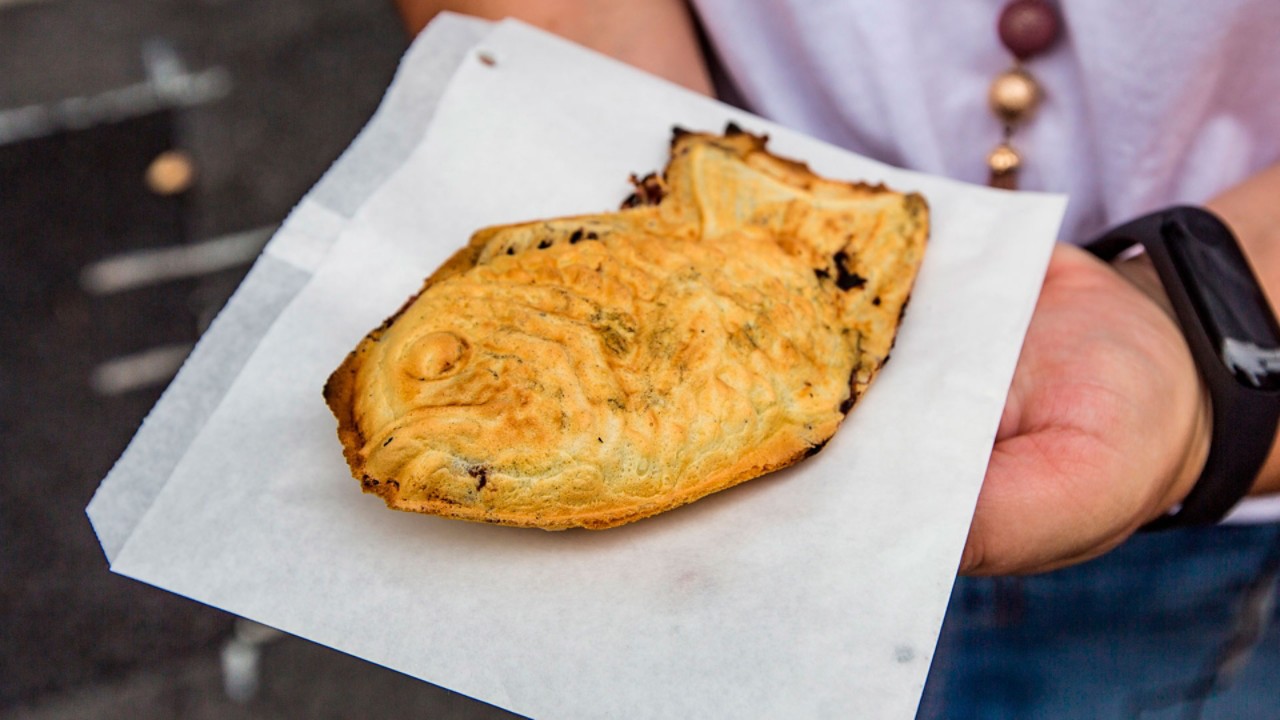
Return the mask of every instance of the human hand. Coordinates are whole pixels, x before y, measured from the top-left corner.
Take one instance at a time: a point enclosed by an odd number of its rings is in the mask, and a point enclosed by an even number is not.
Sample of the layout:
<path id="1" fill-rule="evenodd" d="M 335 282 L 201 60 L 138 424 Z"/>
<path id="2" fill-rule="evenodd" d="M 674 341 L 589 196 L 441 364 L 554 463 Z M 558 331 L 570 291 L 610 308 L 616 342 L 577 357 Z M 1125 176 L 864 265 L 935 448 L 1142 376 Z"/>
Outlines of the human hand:
<path id="1" fill-rule="evenodd" d="M 699 31 L 690 6 L 685 0 L 473 0 L 394 0 L 405 28 L 411 35 L 417 35 L 438 12 L 449 11 L 495 20 L 513 17 L 700 93 L 712 96 L 714 89 L 699 38 Z"/>
<path id="2" fill-rule="evenodd" d="M 1106 552 L 1184 498 L 1197 479 L 1208 451 L 1210 420 L 1208 400 L 1185 341 L 1166 306 L 1157 281 L 1138 270 L 1129 280 L 1077 247 L 1061 245 L 1055 249 L 1012 382 L 961 565 L 962 573 L 979 575 L 1041 572 L 1083 561 Z"/>

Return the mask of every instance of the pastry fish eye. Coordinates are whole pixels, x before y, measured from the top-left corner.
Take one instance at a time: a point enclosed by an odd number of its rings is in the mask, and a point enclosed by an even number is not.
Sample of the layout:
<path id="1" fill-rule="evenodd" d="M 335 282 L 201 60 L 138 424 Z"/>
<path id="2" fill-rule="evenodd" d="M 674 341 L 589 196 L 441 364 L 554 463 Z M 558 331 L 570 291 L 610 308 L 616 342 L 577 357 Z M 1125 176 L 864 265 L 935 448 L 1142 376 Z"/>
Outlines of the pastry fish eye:
<path id="1" fill-rule="evenodd" d="M 433 380 L 445 378 L 455 374 L 466 364 L 470 356 L 470 344 L 462 337 L 450 331 L 437 331 L 421 335 L 406 350 L 404 367 L 411 374 L 422 380 Z"/>

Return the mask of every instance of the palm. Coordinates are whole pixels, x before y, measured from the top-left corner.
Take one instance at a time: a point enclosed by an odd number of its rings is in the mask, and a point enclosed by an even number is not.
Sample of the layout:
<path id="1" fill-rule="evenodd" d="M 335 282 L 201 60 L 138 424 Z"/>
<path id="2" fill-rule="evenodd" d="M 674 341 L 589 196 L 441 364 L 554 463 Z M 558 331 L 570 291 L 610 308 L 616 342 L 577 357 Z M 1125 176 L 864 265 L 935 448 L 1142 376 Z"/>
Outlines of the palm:
<path id="1" fill-rule="evenodd" d="M 1116 273 L 1075 247 L 1056 248 L 1015 374 L 965 552 L 964 571 L 985 574 L 1043 571 L 1087 559 L 1109 550 L 1143 524 L 1174 504 L 1190 487 L 1206 447 L 1206 418 L 1193 362 L 1173 320 L 1156 303 Z"/>

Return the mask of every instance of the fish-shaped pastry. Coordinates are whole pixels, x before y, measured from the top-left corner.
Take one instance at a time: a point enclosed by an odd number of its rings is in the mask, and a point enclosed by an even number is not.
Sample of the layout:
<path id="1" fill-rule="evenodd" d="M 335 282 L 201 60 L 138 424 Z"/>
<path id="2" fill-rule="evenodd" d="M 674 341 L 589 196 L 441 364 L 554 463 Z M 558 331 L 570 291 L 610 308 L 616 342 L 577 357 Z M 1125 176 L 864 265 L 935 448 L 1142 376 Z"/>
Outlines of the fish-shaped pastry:
<path id="1" fill-rule="evenodd" d="M 398 312 L 362 340 L 329 379 L 324 389 L 352 475 L 393 508 L 476 521 L 547 529 L 608 528 L 650 516 L 800 461 L 822 448 L 887 359 L 927 242 L 929 210 L 920 195 L 817 177 L 805 165 L 766 153 L 766 139 L 730 126 L 724 135 L 675 131 L 665 172 L 634 180 L 636 191 L 619 211 L 480 229 Z"/>

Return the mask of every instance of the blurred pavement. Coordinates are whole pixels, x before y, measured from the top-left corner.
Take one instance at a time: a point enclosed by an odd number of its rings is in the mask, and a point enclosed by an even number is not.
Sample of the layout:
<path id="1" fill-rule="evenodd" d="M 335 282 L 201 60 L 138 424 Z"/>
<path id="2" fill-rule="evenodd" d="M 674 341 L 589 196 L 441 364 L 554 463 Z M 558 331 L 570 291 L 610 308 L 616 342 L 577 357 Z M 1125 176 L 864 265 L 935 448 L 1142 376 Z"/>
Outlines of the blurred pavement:
<path id="1" fill-rule="evenodd" d="M 205 606 L 111 574 L 83 511 L 88 500 L 198 336 L 237 286 L 258 248 L 371 116 L 407 43 L 389 2 L 350 0 L 0 0 L 0 718 L 512 718 L 494 708 L 295 638 L 265 637 L 260 645 L 232 639 L 261 633 Z"/>

